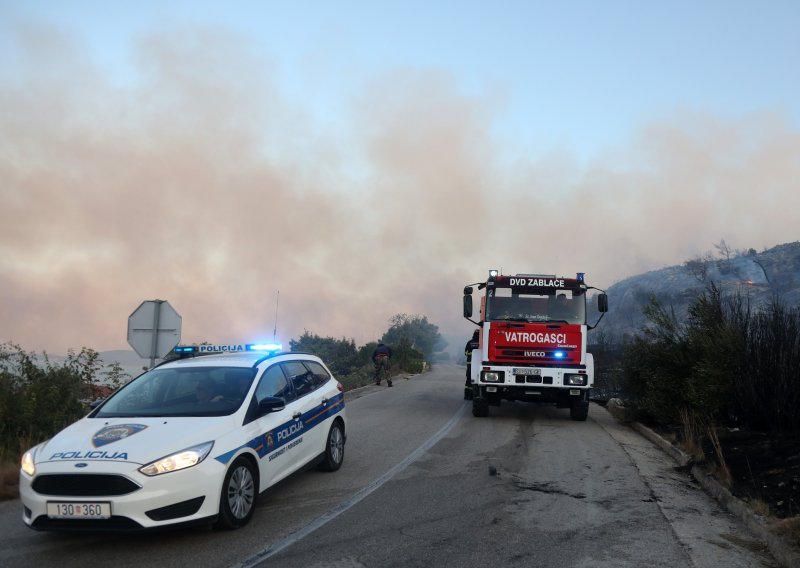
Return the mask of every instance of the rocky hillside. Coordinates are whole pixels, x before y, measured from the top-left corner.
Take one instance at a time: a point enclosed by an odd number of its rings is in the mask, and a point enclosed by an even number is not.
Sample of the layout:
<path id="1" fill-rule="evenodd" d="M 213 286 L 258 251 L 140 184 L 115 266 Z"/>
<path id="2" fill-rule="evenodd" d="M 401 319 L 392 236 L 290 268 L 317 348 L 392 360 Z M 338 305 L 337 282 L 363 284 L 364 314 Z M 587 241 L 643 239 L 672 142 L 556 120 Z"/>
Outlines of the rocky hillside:
<path id="1" fill-rule="evenodd" d="M 655 296 L 662 305 L 673 308 L 680 318 L 686 317 L 688 307 L 693 299 L 713 282 L 725 292 L 738 292 L 748 296 L 755 306 L 765 305 L 777 295 L 785 305 L 800 306 L 800 241 L 781 245 L 759 253 L 752 249 L 746 253 L 733 255 L 729 258 L 714 259 L 710 258 L 689 260 L 682 265 L 669 267 L 628 278 L 608 288 L 610 310 L 595 332 L 595 338 L 616 343 L 628 336 L 638 333 L 646 323 L 643 311 L 651 296 Z"/>

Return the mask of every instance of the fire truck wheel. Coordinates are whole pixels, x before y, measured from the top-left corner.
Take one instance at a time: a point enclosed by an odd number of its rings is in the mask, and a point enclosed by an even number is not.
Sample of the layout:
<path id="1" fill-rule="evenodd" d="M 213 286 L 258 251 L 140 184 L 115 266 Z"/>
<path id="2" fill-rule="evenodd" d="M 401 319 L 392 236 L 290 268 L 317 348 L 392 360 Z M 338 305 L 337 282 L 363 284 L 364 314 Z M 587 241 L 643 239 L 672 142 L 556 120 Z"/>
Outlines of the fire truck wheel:
<path id="1" fill-rule="evenodd" d="M 574 401 L 573 401 L 570 407 L 570 418 L 575 421 L 586 421 L 588 416 L 589 406 L 589 402 L 585 402 L 579 399 Z"/>
<path id="2" fill-rule="evenodd" d="M 488 416 L 489 410 L 488 406 L 488 402 L 484 399 L 473 399 L 473 407 L 472 412 L 474 417 L 484 417 Z"/>

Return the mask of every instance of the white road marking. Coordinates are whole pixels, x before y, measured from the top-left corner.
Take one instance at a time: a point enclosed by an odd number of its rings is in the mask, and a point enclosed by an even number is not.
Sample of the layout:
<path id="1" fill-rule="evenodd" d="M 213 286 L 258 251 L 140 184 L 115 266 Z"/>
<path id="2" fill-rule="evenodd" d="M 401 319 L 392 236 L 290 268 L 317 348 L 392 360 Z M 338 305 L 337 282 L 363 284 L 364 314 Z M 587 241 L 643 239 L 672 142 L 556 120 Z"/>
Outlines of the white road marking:
<path id="1" fill-rule="evenodd" d="M 266 548 L 240 563 L 234 565 L 230 568 L 251 568 L 256 566 L 307 536 L 334 519 L 361 501 L 411 464 L 423 455 L 440 440 L 449 433 L 466 411 L 468 406 L 465 402 L 452 418 L 435 434 L 400 462 L 358 491 L 350 498 L 289 535 L 282 540 L 271 544 Z"/>

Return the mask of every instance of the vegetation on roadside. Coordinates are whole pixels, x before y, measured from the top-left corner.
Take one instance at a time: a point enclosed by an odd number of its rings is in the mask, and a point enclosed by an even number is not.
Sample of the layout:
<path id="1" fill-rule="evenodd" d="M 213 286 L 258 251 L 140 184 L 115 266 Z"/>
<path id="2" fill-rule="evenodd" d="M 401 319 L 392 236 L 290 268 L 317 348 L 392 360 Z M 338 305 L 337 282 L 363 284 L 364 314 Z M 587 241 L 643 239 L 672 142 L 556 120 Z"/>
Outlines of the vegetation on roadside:
<path id="1" fill-rule="evenodd" d="M 688 322 L 678 321 L 673 312 L 661 305 L 653 298 L 645 311 L 650 324 L 643 333 L 624 348 L 622 362 L 626 392 L 640 418 L 663 425 L 682 425 L 685 420 L 680 416 L 691 416 L 706 426 L 713 424 L 741 424 L 771 432 L 800 433 L 800 384 L 797 380 L 797 370 L 800 366 L 800 308 L 786 306 L 777 298 L 762 309 L 754 309 L 747 297 L 738 292 L 725 295 L 712 283 L 690 305 Z"/>
<path id="2" fill-rule="evenodd" d="M 768 442 L 775 452 L 797 453 L 796 440 L 800 430 L 800 382 L 796 379 L 800 365 L 800 308 L 786 305 L 777 297 L 766 305 L 754 306 L 748 296 L 736 289 L 726 294 L 712 281 L 689 305 L 688 319 L 681 321 L 672 309 L 652 298 L 645 310 L 648 324 L 637 337 L 622 346 L 615 358 L 606 356 L 604 363 L 621 371 L 622 379 L 618 386 L 633 417 L 663 433 L 672 432 L 682 447 L 696 462 L 701 463 L 723 484 L 745 495 L 754 506 L 770 491 L 771 499 L 765 506 L 769 513 L 778 517 L 792 517 L 800 514 L 800 500 L 796 499 L 800 464 L 774 457 L 782 465 L 761 470 L 759 476 L 753 474 L 757 458 L 744 452 L 742 445 L 748 435 L 756 445 L 748 448 L 763 452 Z"/>

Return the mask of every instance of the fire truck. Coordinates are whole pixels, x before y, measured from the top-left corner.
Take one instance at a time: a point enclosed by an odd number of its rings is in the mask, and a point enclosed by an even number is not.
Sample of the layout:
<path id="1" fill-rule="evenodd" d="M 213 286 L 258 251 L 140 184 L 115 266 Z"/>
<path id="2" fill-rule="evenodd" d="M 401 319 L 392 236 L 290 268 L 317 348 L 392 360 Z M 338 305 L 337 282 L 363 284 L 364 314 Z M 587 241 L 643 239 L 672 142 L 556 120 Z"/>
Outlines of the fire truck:
<path id="1" fill-rule="evenodd" d="M 491 269 L 487 281 L 468 285 L 464 289 L 463 316 L 479 327 L 478 346 L 472 350 L 468 372 L 467 398 L 472 398 L 474 417 L 488 416 L 490 405 L 498 406 L 502 400 L 548 403 L 570 409 L 571 420 L 583 421 L 587 419 L 590 392 L 594 382 L 594 364 L 592 355 L 587 352 L 587 332 L 597 326 L 609 308 L 605 291 L 586 285 L 583 272 L 573 278 L 536 274 L 502 275 Z M 598 290 L 596 306 L 601 315 L 594 325 L 587 325 L 587 294 L 588 290 Z M 480 297 L 479 319 L 473 319 L 473 294 L 476 290 Z"/>

